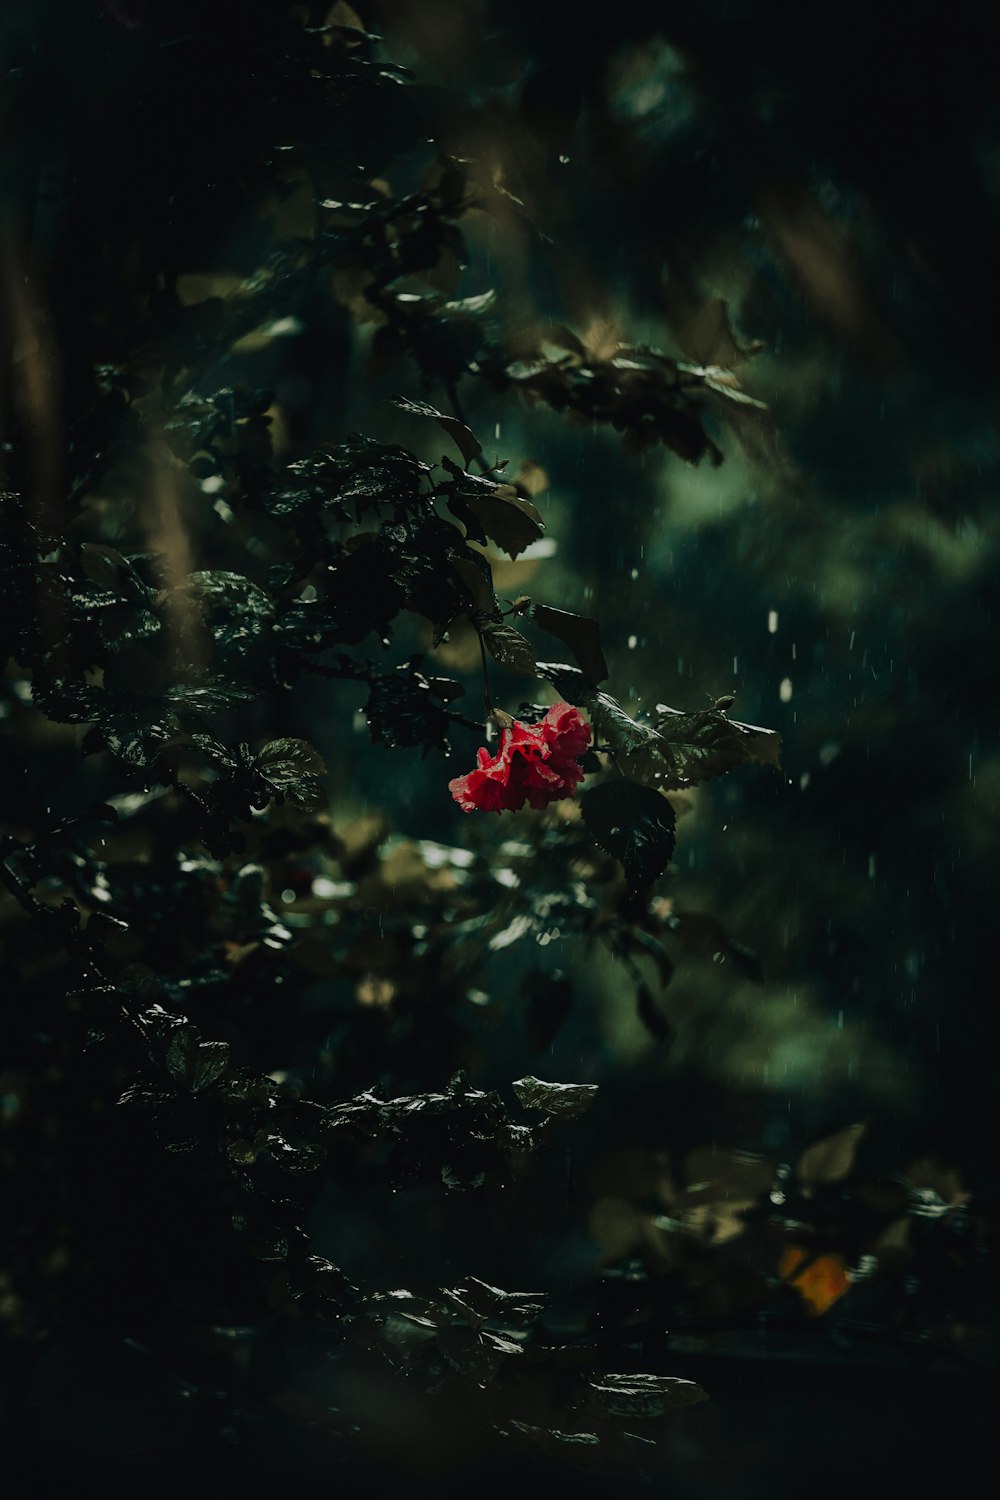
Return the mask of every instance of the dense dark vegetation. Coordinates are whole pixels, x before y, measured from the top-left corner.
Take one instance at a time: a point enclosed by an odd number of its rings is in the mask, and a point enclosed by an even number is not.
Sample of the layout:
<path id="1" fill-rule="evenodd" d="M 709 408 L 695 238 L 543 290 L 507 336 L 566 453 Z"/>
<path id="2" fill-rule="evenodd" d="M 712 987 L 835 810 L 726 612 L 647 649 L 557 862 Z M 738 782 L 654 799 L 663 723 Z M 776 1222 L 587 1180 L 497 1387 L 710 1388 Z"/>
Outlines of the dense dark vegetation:
<path id="1" fill-rule="evenodd" d="M 408 1483 L 457 1493 L 502 1473 L 507 1483 L 756 1495 L 857 1476 L 889 1495 L 987 1452 L 986 1377 L 996 1364 L 993 926 L 1000 779 L 993 613 L 999 578 L 994 352 L 999 157 L 991 92 L 998 26 L 976 5 L 935 18 L 845 5 L 828 27 L 776 3 L 637 4 L 592 21 L 570 6 L 391 0 L 371 8 L 264 0 L 18 0 L 0 19 L 0 412 L 3 830 L 0 1323 L 5 1337 L 0 1433 L 41 1482 L 68 1465 L 111 1481 Z M 522 811 L 460 813 L 447 784 L 539 724 L 554 702 L 573 705 L 592 734 L 559 787 Z"/>

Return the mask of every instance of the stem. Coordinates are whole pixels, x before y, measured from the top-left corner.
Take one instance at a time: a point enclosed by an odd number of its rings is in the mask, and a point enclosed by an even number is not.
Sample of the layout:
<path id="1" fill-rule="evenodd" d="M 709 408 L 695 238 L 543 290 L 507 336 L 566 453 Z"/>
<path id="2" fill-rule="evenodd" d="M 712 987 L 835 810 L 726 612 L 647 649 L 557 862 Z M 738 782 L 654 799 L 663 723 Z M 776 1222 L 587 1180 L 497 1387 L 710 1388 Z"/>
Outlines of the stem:
<path id="1" fill-rule="evenodd" d="M 476 631 L 480 650 L 483 679 L 483 701 L 488 716 L 493 714 L 493 705 L 491 700 L 487 656 L 484 637 L 481 631 L 477 627 Z"/>

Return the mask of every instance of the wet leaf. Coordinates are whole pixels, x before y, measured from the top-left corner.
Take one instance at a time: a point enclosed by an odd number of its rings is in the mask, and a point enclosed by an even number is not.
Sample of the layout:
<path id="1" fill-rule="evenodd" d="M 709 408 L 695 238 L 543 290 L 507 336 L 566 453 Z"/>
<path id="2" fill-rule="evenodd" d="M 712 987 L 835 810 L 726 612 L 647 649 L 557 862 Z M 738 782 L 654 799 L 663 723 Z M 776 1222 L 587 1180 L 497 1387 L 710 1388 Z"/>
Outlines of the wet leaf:
<path id="1" fill-rule="evenodd" d="M 508 1425 L 516 1431 L 544 1445 L 576 1445 L 586 1447 L 600 1446 L 601 1438 L 594 1432 L 572 1432 L 559 1429 L 541 1427 L 513 1418 Z"/>
<path id="2" fill-rule="evenodd" d="M 521 675 L 534 676 L 536 666 L 535 657 L 530 644 L 522 634 L 511 626 L 487 624 L 483 627 L 482 634 L 490 653 L 497 662 L 508 670 Z"/>
<path id="3" fill-rule="evenodd" d="M 478 458 L 483 452 L 481 444 L 465 423 L 454 417 L 442 413 L 426 403 L 416 402 L 398 396 L 393 398 L 393 403 L 401 410 L 416 415 L 433 418 L 455 442 L 467 464 Z"/>
<path id="4" fill-rule="evenodd" d="M 622 862 L 627 881 L 634 888 L 656 879 L 669 863 L 674 848 L 676 815 L 669 802 L 657 792 L 623 778 L 615 778 L 584 793 L 580 799 L 583 819 L 592 836 L 602 849 Z"/>
<path id="5" fill-rule="evenodd" d="M 164 700 L 181 712 L 212 713 L 232 707 L 237 703 L 249 700 L 256 696 L 254 688 L 247 684 L 215 679 L 207 682 L 180 683 L 169 686 L 164 693 Z"/>
<path id="6" fill-rule="evenodd" d="M 294 804 L 308 810 L 317 810 L 326 806 L 327 797 L 317 778 L 327 772 L 322 756 L 308 741 L 292 738 L 282 738 L 267 743 L 256 757 L 257 768 L 270 787 L 286 797 Z"/>
<path id="7" fill-rule="evenodd" d="M 523 1108 L 538 1110 L 551 1117 L 563 1119 L 574 1119 L 586 1112 L 593 1103 L 598 1091 L 598 1086 L 592 1085 L 549 1083 L 530 1075 L 513 1083 L 514 1092 Z"/>
<path id="8" fill-rule="evenodd" d="M 601 646 L 599 623 L 595 619 L 539 604 L 534 607 L 531 618 L 540 628 L 568 645 L 582 670 L 594 685 L 608 677 L 608 670 Z"/>
<path id="9" fill-rule="evenodd" d="M 566 663 L 538 662 L 536 666 L 537 673 L 555 687 L 561 698 L 577 706 L 589 706 L 593 695 L 593 686 L 581 669 Z"/>
<path id="10" fill-rule="evenodd" d="M 608 1415 L 655 1419 L 661 1417 L 669 1410 L 684 1408 L 708 1400 L 708 1393 L 695 1382 L 683 1378 L 646 1374 L 606 1374 L 590 1382 L 591 1404 Z"/>
<path id="11" fill-rule="evenodd" d="M 391 747 L 419 747 L 425 751 L 431 748 L 447 751 L 450 720 L 441 700 L 441 695 L 435 691 L 431 681 L 414 667 L 405 665 L 394 671 L 379 674 L 372 679 L 370 692 L 364 711 L 373 743 L 382 743 Z"/>
<path id="12" fill-rule="evenodd" d="M 257 764 L 272 783 L 279 787 L 305 776 L 318 776 L 326 773 L 326 765 L 318 750 L 306 740 L 292 738 L 283 738 L 268 742 L 256 756 Z"/>
<path id="13" fill-rule="evenodd" d="M 476 558 L 469 552 L 462 554 L 453 554 L 449 560 L 450 567 L 460 582 L 464 591 L 471 603 L 471 612 L 481 617 L 488 619 L 498 612 L 498 608 L 488 564 L 485 559 Z"/>
<path id="14" fill-rule="evenodd" d="M 445 1295 L 475 1327 L 488 1320 L 502 1320 L 509 1326 L 525 1326 L 536 1320 L 544 1311 L 549 1300 L 547 1294 L 535 1292 L 510 1292 L 496 1287 L 471 1275 L 460 1286 L 445 1290 Z"/>
<path id="15" fill-rule="evenodd" d="M 538 511 L 532 502 L 513 493 L 503 493 L 499 489 L 493 496 L 470 498 L 469 505 L 488 536 L 502 551 L 515 558 L 543 535 L 544 524 Z M 513 490 L 512 485 L 501 489 Z"/>
<path id="16" fill-rule="evenodd" d="M 102 715 L 99 721 L 100 732 L 108 749 L 125 762 L 140 767 L 150 766 L 165 745 L 179 731 L 180 723 L 176 715 L 163 705 L 153 703 L 149 707 Z"/>
<path id="17" fill-rule="evenodd" d="M 775 731 L 731 720 L 722 712 L 711 709 L 685 714 L 658 704 L 654 736 L 631 747 L 623 760 L 623 767 L 629 776 L 650 786 L 677 789 L 719 776 L 746 762 L 780 768 L 781 738 Z"/>
<path id="18" fill-rule="evenodd" d="M 221 1077 L 228 1067 L 229 1059 L 229 1045 L 223 1042 L 201 1040 L 200 1033 L 194 1027 L 184 1027 L 176 1031 L 171 1038 L 167 1049 L 166 1060 L 168 1071 L 175 1080 L 186 1085 L 193 1093 L 197 1093 Z"/>
<path id="19" fill-rule="evenodd" d="M 651 746 L 658 746 L 660 736 L 655 727 L 632 718 L 612 696 L 599 691 L 588 705 L 594 725 L 600 736 L 604 738 L 619 757 L 625 757 Z"/>

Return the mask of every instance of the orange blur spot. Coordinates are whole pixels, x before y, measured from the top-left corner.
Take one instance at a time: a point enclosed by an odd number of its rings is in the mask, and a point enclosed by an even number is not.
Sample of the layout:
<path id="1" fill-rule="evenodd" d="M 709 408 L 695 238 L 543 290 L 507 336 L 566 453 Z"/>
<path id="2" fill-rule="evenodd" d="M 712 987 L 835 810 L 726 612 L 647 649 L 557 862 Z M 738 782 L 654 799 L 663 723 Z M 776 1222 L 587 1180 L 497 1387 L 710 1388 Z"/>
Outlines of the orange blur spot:
<path id="1" fill-rule="evenodd" d="M 801 1246 L 789 1245 L 782 1250 L 778 1266 L 778 1275 L 799 1293 L 810 1315 L 819 1316 L 826 1312 L 849 1289 L 850 1277 L 844 1258 L 838 1254 L 826 1254 L 810 1259 L 808 1250 Z"/>

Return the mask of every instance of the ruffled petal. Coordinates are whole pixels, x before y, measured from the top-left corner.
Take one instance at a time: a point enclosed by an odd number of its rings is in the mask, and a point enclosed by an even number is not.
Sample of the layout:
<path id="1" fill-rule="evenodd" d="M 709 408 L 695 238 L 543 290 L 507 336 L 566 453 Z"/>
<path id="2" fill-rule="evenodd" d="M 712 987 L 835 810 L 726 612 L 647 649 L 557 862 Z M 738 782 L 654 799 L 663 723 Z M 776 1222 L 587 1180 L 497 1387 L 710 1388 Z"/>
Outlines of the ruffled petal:
<path id="1" fill-rule="evenodd" d="M 539 725 L 529 726 L 516 721 L 502 732 L 499 748 L 493 757 L 484 746 L 477 751 L 477 769 L 448 783 L 455 801 L 466 811 L 488 811 L 517 810 L 527 803 L 536 810 L 546 807 L 553 801 L 574 796 L 576 787 L 585 774 L 576 757 L 588 748 L 592 730 L 577 709 L 568 703 L 553 705 Z"/>

